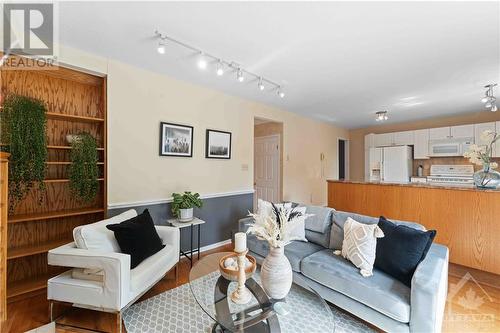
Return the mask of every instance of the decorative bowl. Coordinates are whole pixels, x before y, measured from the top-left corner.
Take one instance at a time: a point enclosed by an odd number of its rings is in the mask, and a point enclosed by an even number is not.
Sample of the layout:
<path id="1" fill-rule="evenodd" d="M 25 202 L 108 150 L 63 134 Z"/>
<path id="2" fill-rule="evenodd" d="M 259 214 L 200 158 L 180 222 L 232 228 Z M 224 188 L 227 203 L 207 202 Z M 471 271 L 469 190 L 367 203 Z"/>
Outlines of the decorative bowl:
<path id="1" fill-rule="evenodd" d="M 238 281 L 238 270 L 234 270 L 224 267 L 224 261 L 229 258 L 234 258 L 234 260 L 237 260 L 237 253 L 232 253 L 222 257 L 219 262 L 219 271 L 224 278 L 231 281 Z M 245 269 L 246 279 L 252 277 L 256 269 L 256 259 L 252 256 L 247 254 L 246 257 L 250 261 L 251 265 Z"/>

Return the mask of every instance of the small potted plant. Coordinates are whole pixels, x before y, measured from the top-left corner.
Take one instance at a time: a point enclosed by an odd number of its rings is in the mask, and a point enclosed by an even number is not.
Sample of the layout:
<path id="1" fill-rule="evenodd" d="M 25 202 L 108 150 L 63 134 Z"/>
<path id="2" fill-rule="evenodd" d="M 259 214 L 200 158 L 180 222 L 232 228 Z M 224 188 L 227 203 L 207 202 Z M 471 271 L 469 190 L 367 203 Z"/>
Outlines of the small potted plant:
<path id="1" fill-rule="evenodd" d="M 173 215 L 178 218 L 179 221 L 187 222 L 193 219 L 193 207 L 202 208 L 203 204 L 198 193 L 192 193 L 187 191 L 182 194 L 178 193 L 172 193 L 173 200 L 171 206 L 171 210 Z"/>

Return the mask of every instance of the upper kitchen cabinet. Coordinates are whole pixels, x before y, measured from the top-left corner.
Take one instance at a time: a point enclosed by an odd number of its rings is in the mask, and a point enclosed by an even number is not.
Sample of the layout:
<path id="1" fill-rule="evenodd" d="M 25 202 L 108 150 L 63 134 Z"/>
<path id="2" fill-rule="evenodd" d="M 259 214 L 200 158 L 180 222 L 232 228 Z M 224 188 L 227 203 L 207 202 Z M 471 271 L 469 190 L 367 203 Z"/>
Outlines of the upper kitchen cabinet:
<path id="1" fill-rule="evenodd" d="M 500 157 L 500 143 L 497 142 L 494 152 L 493 151 L 494 157 Z M 496 124 L 496 132 L 499 133 L 500 133 L 500 121 L 497 121 Z"/>
<path id="2" fill-rule="evenodd" d="M 367 149 L 375 147 L 375 137 L 376 135 L 372 133 L 365 135 L 365 149 Z"/>
<path id="3" fill-rule="evenodd" d="M 433 128 L 429 129 L 429 139 L 432 140 L 436 140 L 449 139 L 450 137 L 450 127 L 441 127 L 439 128 Z"/>
<path id="4" fill-rule="evenodd" d="M 414 133 L 414 159 L 429 159 L 429 129 L 423 129 L 419 130 L 415 130 Z"/>
<path id="5" fill-rule="evenodd" d="M 486 122 L 488 123 L 483 123 L 475 124 L 474 127 L 474 132 L 475 144 L 480 145 L 485 145 L 480 138 L 481 134 L 482 133 L 487 130 L 495 131 L 496 125 L 495 127 L 495 122 Z"/>
<path id="6" fill-rule="evenodd" d="M 451 138 L 474 138 L 474 127 L 473 123 L 468 125 L 452 126 L 450 131 L 451 135 Z"/>
<path id="7" fill-rule="evenodd" d="M 390 146 L 392 146 L 394 143 L 394 133 L 384 133 L 382 134 L 376 134 L 374 139 L 375 145 L 375 147 Z"/>
<path id="8" fill-rule="evenodd" d="M 414 143 L 414 131 L 404 131 L 402 132 L 395 132 L 394 135 L 394 145 L 413 145 Z"/>

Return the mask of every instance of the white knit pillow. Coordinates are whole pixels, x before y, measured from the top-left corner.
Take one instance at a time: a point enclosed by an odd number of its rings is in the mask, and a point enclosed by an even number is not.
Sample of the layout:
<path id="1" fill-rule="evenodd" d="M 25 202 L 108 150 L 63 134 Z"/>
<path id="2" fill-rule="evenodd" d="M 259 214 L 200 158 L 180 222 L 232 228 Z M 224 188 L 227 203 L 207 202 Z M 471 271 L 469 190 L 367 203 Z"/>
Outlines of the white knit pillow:
<path id="1" fill-rule="evenodd" d="M 375 260 L 377 239 L 384 237 L 383 231 L 379 228 L 377 224 L 362 224 L 349 217 L 344 225 L 344 237 L 342 247 L 342 251 L 334 251 L 335 255 L 340 255 L 352 262 L 355 266 L 359 268 L 362 276 L 367 277 L 372 275 L 373 265 Z"/>

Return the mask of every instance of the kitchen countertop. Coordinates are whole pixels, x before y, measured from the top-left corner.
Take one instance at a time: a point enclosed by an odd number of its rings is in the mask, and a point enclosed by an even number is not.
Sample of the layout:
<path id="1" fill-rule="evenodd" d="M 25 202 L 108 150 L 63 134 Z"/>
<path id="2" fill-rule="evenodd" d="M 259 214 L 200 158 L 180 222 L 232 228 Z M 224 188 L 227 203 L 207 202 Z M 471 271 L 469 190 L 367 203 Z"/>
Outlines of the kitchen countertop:
<path id="1" fill-rule="evenodd" d="M 473 185 L 455 185 L 443 184 L 421 183 L 413 183 L 409 182 L 401 183 L 394 183 L 375 181 L 346 180 L 342 180 L 328 179 L 327 182 L 338 183 L 352 184 L 375 185 L 398 186 L 412 187 L 425 188 L 442 189 L 453 190 L 470 191 L 489 192 L 496 192 L 500 193 L 500 188 L 494 189 L 482 189 L 478 188 Z"/>

